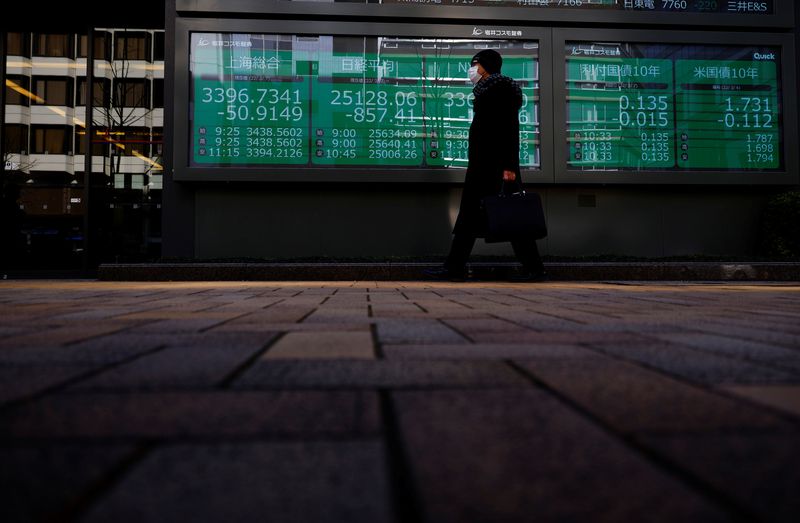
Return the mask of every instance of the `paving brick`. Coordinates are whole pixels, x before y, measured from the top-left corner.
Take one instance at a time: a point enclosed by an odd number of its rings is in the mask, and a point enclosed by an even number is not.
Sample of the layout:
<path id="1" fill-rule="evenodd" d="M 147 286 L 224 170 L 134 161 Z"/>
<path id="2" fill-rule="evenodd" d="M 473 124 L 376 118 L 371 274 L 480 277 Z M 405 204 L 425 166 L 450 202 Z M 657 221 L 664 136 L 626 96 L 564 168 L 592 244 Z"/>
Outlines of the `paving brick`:
<path id="1" fill-rule="evenodd" d="M 35 331 L 37 329 L 32 326 L 24 326 L 14 325 L 12 326 L 0 325 L 0 338 L 28 334 Z"/>
<path id="2" fill-rule="evenodd" d="M 126 317 L 141 312 L 144 306 L 120 306 L 112 302 L 103 306 L 98 307 L 99 303 L 93 302 L 90 307 L 80 311 L 69 310 L 57 315 L 53 319 L 58 321 L 67 323 L 94 321 L 111 319 L 120 320 L 120 317 Z"/>
<path id="3" fill-rule="evenodd" d="M 0 447 L 0 500 L 2 504 L 0 511 L 4 523 L 29 523 L 35 521 L 52 521 L 65 520 L 70 511 L 74 509 L 81 498 L 95 485 L 99 484 L 108 473 L 134 451 L 134 445 L 85 445 L 65 443 L 44 443 L 39 445 L 23 444 Z"/>
<path id="4" fill-rule="evenodd" d="M 656 372 L 623 362 L 603 360 L 577 360 L 564 362 L 539 360 L 525 361 L 519 360 L 519 365 L 554 389 L 618 430 L 626 432 L 649 431 L 674 431 L 730 429 L 743 427 L 758 428 L 781 426 L 785 424 L 782 420 L 745 404 L 681 382 Z"/>
<path id="5" fill-rule="evenodd" d="M 439 318 L 443 319 L 448 318 L 462 319 L 471 318 L 492 318 L 489 313 L 465 307 L 450 303 L 439 303 L 423 302 L 415 302 L 427 312 L 427 316 L 431 318 Z"/>
<path id="6" fill-rule="evenodd" d="M 407 359 L 414 360 L 437 359 L 456 359 L 460 360 L 481 359 L 526 359 L 531 358 L 562 359 L 585 358 L 602 358 L 602 356 L 585 348 L 574 345 L 535 345 L 513 344 L 455 344 L 451 345 L 384 345 L 381 350 L 387 359 Z"/>
<path id="7" fill-rule="evenodd" d="M 503 313 L 503 318 L 509 320 L 526 327 L 537 330 L 547 330 L 551 331 L 566 330 L 573 330 L 583 325 L 581 323 L 545 315 L 525 310 L 515 310 Z"/>
<path id="8" fill-rule="evenodd" d="M 131 322 L 104 322 L 73 325 L 49 329 L 41 329 L 37 331 L 0 339 L 0 350 L 7 348 L 35 346 L 50 346 L 74 343 L 94 337 L 121 331 L 132 327 Z"/>
<path id="9" fill-rule="evenodd" d="M 742 383 L 789 383 L 798 381 L 798 377 L 792 373 L 736 359 L 668 343 L 605 343 L 591 344 L 598 350 L 653 367 L 665 372 L 697 383 L 711 385 Z"/>
<path id="10" fill-rule="evenodd" d="M 753 361 L 771 364 L 793 370 L 800 371 L 800 350 L 794 350 L 769 344 L 723 336 L 707 334 L 685 333 L 687 334 L 659 334 L 654 336 L 661 340 L 681 344 L 710 352 L 729 356 L 749 359 Z"/>
<path id="11" fill-rule="evenodd" d="M 40 366 L 0 366 L 0 404 L 21 400 L 61 385 L 94 370 L 94 367 L 83 365 L 62 365 Z"/>
<path id="12" fill-rule="evenodd" d="M 541 391 L 524 390 L 396 392 L 392 394 L 405 451 L 419 496 L 424 519 L 438 523 L 562 521 L 726 521 L 726 515 L 610 436 Z"/>
<path id="13" fill-rule="evenodd" d="M 190 333 L 203 331 L 225 323 L 236 316 L 236 314 L 229 314 L 225 315 L 213 315 L 217 317 L 188 317 L 184 319 L 167 319 L 151 322 L 136 328 L 137 333 L 143 334 L 150 333 Z"/>
<path id="14" fill-rule="evenodd" d="M 479 387 L 530 386 L 529 382 L 504 363 L 487 361 L 417 361 L 402 360 L 348 361 L 337 360 L 295 361 L 262 361 L 245 373 L 233 386 L 239 388 L 394 388 L 421 387 Z"/>
<path id="15" fill-rule="evenodd" d="M 327 305 L 319 308 L 302 321 L 305 323 L 340 323 L 369 322 L 368 308 L 365 303 L 363 307 L 355 308 L 336 308 Z"/>
<path id="16" fill-rule="evenodd" d="M 693 325 L 693 329 L 710 333 L 714 333 L 729 336 L 733 336 L 758 342 L 784 346 L 787 348 L 796 348 L 800 347 L 800 334 L 788 332 L 777 329 L 770 329 L 764 328 L 763 324 L 756 326 L 746 326 L 735 324 L 732 322 L 700 322 Z"/>
<path id="17" fill-rule="evenodd" d="M 756 521 L 796 522 L 800 513 L 800 498 L 797 494 L 800 490 L 800 431 L 784 433 L 727 433 L 650 436 L 642 438 L 643 443 L 672 461 L 753 514 Z"/>
<path id="18" fill-rule="evenodd" d="M 152 350 L 166 343 L 162 340 L 141 339 L 143 337 L 120 334 L 111 336 L 104 336 L 65 346 L 40 346 L 8 348 L 0 350 L 0 365 L 12 366 L 27 365 L 86 365 L 107 364 L 117 362 Z"/>
<path id="19" fill-rule="evenodd" d="M 372 336 L 370 332 L 316 332 L 291 332 L 287 334 L 271 347 L 262 358 L 266 360 L 293 359 L 371 359 L 375 357 L 373 347 Z"/>
<path id="20" fill-rule="evenodd" d="M 427 319 L 392 319 L 376 318 L 375 322 L 379 341 L 383 344 L 437 344 L 468 343 L 468 340 L 454 330 L 435 320 Z"/>
<path id="21" fill-rule="evenodd" d="M 171 445 L 155 450 L 104 499 L 91 509 L 84 520 L 88 522 L 239 521 L 270 521 L 288 523 L 328 522 L 377 523 L 394 521 L 391 512 L 386 457 L 381 443 L 376 441 L 340 442 L 285 442 L 200 445 Z"/>
<path id="22" fill-rule="evenodd" d="M 318 391 L 280 392 L 221 391 L 211 392 L 105 393 L 78 393 L 53 396 L 0 412 L 0 440 L 21 440 L 51 438 L 85 438 L 101 440 L 109 438 L 134 438 L 241 437 L 265 436 L 324 437 L 360 436 L 377 433 L 378 429 L 377 398 L 369 392 Z"/>
<path id="23" fill-rule="evenodd" d="M 199 347 L 189 346 L 170 347 L 101 373 L 87 380 L 75 384 L 71 389 L 82 390 L 155 389 L 210 388 L 220 383 L 249 358 L 259 351 L 262 347 L 233 346 Z M 264 343 L 270 341 L 265 338 Z"/>
<path id="24" fill-rule="evenodd" d="M 473 333 L 469 337 L 477 343 L 502 343 L 551 344 L 609 342 L 631 342 L 644 340 L 643 336 L 637 333 L 580 330 L 560 331 L 543 331 L 519 330 L 512 332 L 501 332 Z"/>
<path id="25" fill-rule="evenodd" d="M 728 386 L 723 389 L 733 394 L 740 396 L 776 409 L 782 410 L 800 418 L 800 385 L 786 386 L 777 385 L 765 386 L 743 386 Z"/>
<path id="26" fill-rule="evenodd" d="M 258 330 L 269 332 L 319 332 L 323 333 L 327 332 L 348 331 L 370 331 L 370 322 L 362 322 L 355 323 L 278 323 L 267 323 L 258 325 L 254 324 L 226 324 L 212 329 L 208 332 L 221 333 L 225 333 L 244 332 Z"/>
<path id="27" fill-rule="evenodd" d="M 254 324 L 269 323 L 295 323 L 315 310 L 315 307 L 303 306 L 289 306 L 282 303 L 263 310 L 251 313 L 237 318 L 228 323 L 231 325 L 256 323 Z"/>
<path id="28" fill-rule="evenodd" d="M 480 319 L 470 318 L 472 319 L 450 319 L 444 320 L 444 323 L 461 333 L 469 337 L 480 336 L 485 337 L 489 337 L 495 334 L 527 333 L 530 330 L 505 320 L 496 318 Z"/>
<path id="29" fill-rule="evenodd" d="M 417 317 L 432 317 L 430 313 L 422 309 L 413 303 L 403 303 L 401 304 L 395 303 L 389 304 L 371 304 L 372 317 L 408 317 L 412 318 Z"/>

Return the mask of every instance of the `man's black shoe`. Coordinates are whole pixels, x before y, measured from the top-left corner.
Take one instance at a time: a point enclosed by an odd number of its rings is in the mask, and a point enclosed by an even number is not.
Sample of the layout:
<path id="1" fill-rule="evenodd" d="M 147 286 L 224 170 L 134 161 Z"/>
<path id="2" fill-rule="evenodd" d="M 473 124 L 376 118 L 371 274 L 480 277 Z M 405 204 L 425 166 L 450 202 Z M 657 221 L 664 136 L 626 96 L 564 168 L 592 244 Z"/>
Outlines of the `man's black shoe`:
<path id="1" fill-rule="evenodd" d="M 430 279 L 455 282 L 466 282 L 467 276 L 465 271 L 451 271 L 443 267 L 438 268 L 428 269 L 424 269 L 424 274 Z"/>
<path id="2" fill-rule="evenodd" d="M 550 280 L 549 276 L 545 271 L 533 273 L 528 272 L 512 276 L 509 281 L 515 283 L 530 283 L 545 282 Z"/>

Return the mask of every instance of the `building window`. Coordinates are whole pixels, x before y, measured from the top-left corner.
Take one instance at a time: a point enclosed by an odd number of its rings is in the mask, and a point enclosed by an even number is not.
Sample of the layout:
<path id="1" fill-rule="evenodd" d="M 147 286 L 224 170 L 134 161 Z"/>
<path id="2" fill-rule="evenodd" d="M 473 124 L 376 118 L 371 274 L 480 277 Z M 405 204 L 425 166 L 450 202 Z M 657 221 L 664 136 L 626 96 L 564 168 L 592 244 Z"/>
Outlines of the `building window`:
<path id="1" fill-rule="evenodd" d="M 162 31 L 158 31 L 153 34 L 154 42 L 154 61 L 165 61 L 165 33 Z"/>
<path id="2" fill-rule="evenodd" d="M 104 156 L 106 153 L 107 142 L 104 131 L 99 131 L 95 130 L 95 135 L 93 138 L 91 147 L 93 156 Z M 81 127 L 75 127 L 75 146 L 76 154 L 81 155 L 85 154 L 85 147 L 86 129 Z"/>
<path id="3" fill-rule="evenodd" d="M 33 94 L 39 98 L 34 100 L 36 104 L 44 105 L 63 106 L 73 107 L 73 81 L 71 78 L 57 77 L 33 77 Z"/>
<path id="4" fill-rule="evenodd" d="M 94 80 L 94 99 L 93 103 L 95 107 L 109 107 L 110 103 L 110 80 L 106 79 Z M 76 105 L 81 106 L 86 106 L 86 77 L 79 77 L 77 80 L 77 86 Z"/>
<path id="5" fill-rule="evenodd" d="M 103 32 L 95 32 L 94 60 L 108 60 L 110 57 L 110 45 L 111 39 L 109 33 Z M 85 35 L 78 35 L 78 51 L 77 56 L 80 58 L 87 58 L 88 54 L 87 41 L 89 36 Z"/>
<path id="6" fill-rule="evenodd" d="M 116 79 L 114 85 L 114 107 L 143 108 L 150 108 L 150 82 L 145 79 Z"/>
<path id="7" fill-rule="evenodd" d="M 30 33 L 7 33 L 7 55 L 9 56 L 30 57 Z"/>
<path id="8" fill-rule="evenodd" d="M 119 154 L 126 156 L 143 155 L 141 156 L 150 157 L 150 130 L 146 127 L 129 127 L 119 130 L 116 139 L 124 145 L 124 150 L 120 150 Z"/>
<path id="9" fill-rule="evenodd" d="M 27 154 L 28 146 L 28 128 L 26 125 L 16 124 L 6 124 L 4 129 L 5 149 L 6 153 L 21 154 Z"/>
<path id="10" fill-rule="evenodd" d="M 114 56 L 115 60 L 142 60 L 151 61 L 151 34 L 144 32 L 126 32 L 115 33 L 115 47 Z"/>
<path id="11" fill-rule="evenodd" d="M 164 79 L 153 79 L 153 108 L 164 108 Z"/>
<path id="12" fill-rule="evenodd" d="M 32 154 L 70 154 L 72 151 L 72 128 L 68 126 L 56 126 L 32 125 Z"/>
<path id="13" fill-rule="evenodd" d="M 73 45 L 73 40 L 69 34 L 35 34 L 33 39 L 34 43 L 34 56 L 74 58 Z"/>
<path id="14" fill-rule="evenodd" d="M 163 127 L 154 127 L 152 130 L 152 150 L 151 152 L 153 157 L 159 157 L 163 156 Z"/>
<path id="15" fill-rule="evenodd" d="M 12 75 L 8 75 L 6 78 L 6 104 L 13 105 L 30 106 L 30 80 L 28 76 Z"/>

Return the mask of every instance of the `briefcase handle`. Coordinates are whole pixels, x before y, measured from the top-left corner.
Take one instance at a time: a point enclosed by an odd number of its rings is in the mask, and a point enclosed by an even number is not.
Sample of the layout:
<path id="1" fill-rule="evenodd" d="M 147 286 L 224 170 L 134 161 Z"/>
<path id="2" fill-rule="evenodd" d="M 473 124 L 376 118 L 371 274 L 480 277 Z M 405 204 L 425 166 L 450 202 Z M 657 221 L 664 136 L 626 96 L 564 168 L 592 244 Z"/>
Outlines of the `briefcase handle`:
<path id="1" fill-rule="evenodd" d="M 504 190 L 506 181 L 502 179 L 501 183 L 501 187 L 498 196 L 503 197 L 517 195 L 524 195 L 527 193 L 526 192 L 520 181 L 520 191 L 509 194 L 511 195 L 506 195 Z"/>

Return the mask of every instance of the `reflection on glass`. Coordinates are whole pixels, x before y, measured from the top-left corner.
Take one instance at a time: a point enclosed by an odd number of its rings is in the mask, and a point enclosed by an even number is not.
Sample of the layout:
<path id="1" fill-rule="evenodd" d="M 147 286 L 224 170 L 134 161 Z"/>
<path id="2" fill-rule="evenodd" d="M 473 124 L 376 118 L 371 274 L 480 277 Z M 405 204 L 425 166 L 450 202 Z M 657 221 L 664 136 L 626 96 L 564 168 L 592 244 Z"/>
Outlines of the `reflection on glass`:
<path id="1" fill-rule="evenodd" d="M 5 84 L 7 99 L 5 133 L 5 172 L 3 232 L 0 266 L 6 269 L 64 269 L 81 267 L 83 257 L 84 183 L 89 179 L 96 207 L 90 219 L 96 261 L 135 260 L 153 259 L 158 256 L 160 241 L 160 215 L 162 112 L 148 105 L 151 96 L 163 98 L 163 93 L 151 93 L 151 88 L 163 89 L 163 80 L 151 85 L 153 78 L 162 74 L 164 64 L 135 62 L 151 55 L 152 31 L 95 30 L 95 127 L 91 142 L 93 168 L 90 177 L 84 176 L 85 159 L 72 153 L 85 154 L 85 129 L 86 77 L 77 75 L 87 54 L 86 35 L 8 32 L 8 74 Z M 114 54 L 114 35 L 122 35 L 123 59 L 110 61 Z M 134 107 L 112 107 L 112 86 L 119 79 L 118 101 Z M 73 63 L 63 59 L 76 56 L 81 59 Z M 111 121 L 120 129 L 108 130 Z M 152 130 L 144 125 L 158 126 Z"/>
<path id="2" fill-rule="evenodd" d="M 33 41 L 34 42 L 33 51 L 34 56 L 53 57 L 58 57 L 73 58 L 72 36 L 68 34 L 35 34 Z"/>
<path id="3" fill-rule="evenodd" d="M 71 153 L 71 143 L 72 127 L 53 125 L 32 125 L 32 132 L 33 136 L 32 145 L 32 154 L 58 154 L 62 155 Z"/>
<path id="4" fill-rule="evenodd" d="M 33 93 L 35 96 L 34 100 L 36 104 L 40 104 L 54 106 L 73 106 L 72 89 L 73 82 L 71 78 L 55 77 L 33 77 Z"/>

